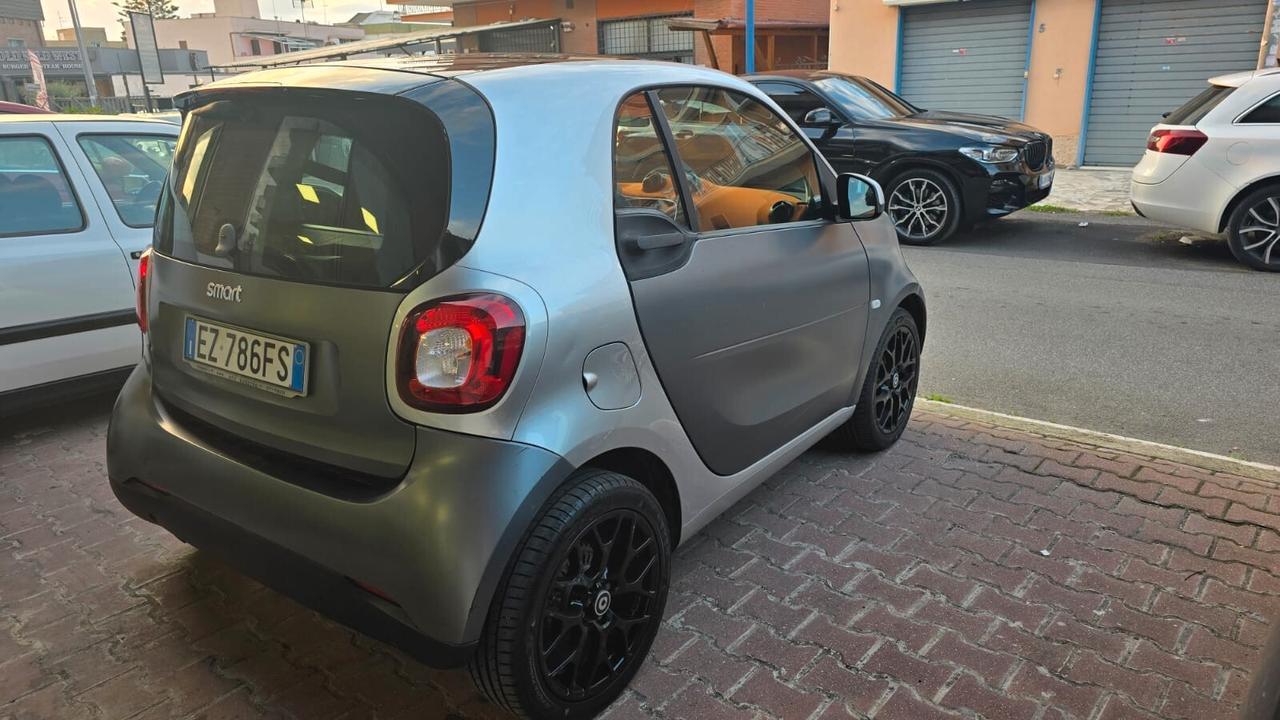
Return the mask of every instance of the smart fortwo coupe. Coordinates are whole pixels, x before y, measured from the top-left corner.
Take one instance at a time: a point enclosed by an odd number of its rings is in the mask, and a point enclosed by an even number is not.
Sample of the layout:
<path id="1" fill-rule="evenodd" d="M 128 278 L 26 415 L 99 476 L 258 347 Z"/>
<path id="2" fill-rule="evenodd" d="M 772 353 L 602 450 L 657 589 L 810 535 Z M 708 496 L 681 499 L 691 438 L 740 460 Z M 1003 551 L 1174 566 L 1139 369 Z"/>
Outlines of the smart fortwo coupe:
<path id="1" fill-rule="evenodd" d="M 468 664 L 482 692 L 520 717 L 590 718 L 616 697 L 641 665 L 662 620 L 673 548 L 824 436 L 848 450 L 884 449 L 901 435 L 914 402 L 925 323 L 924 297 L 902 258 L 878 185 L 864 177 L 836 175 L 800 131 L 757 89 L 726 74 L 696 67 L 652 62 L 469 56 L 360 61 L 265 71 L 206 86 L 180 98 L 185 120 L 137 302 L 145 356 L 116 403 L 108 439 L 109 482 L 127 508 L 322 612 L 438 666 Z"/>

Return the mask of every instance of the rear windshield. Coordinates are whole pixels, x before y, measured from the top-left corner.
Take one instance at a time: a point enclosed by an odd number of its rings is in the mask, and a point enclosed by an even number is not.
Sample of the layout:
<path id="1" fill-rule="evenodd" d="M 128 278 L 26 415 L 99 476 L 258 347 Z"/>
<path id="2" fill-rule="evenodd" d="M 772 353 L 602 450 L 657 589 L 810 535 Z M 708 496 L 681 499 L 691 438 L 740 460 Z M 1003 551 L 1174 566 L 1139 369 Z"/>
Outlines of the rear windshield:
<path id="1" fill-rule="evenodd" d="M 1165 115 L 1162 123 L 1173 125 L 1195 125 L 1232 93 L 1235 88 L 1212 85 L 1175 110 Z"/>
<path id="2" fill-rule="evenodd" d="M 157 251 L 193 263 L 253 275 L 324 284 L 407 289 L 459 258 L 473 240 L 478 220 L 450 223 L 450 208 L 482 208 L 488 195 L 492 164 L 492 124 L 487 125 L 488 156 L 461 158 L 488 168 L 481 181 L 454 188 L 450 142 L 440 117 L 409 101 L 379 96 L 295 92 L 272 96 L 255 93 L 215 100 L 188 113 L 159 216 Z M 470 238 L 454 234 L 460 225 L 470 232 Z M 472 101 L 487 113 L 482 101 L 472 93 Z M 451 190 L 472 197 L 451 199 Z"/>

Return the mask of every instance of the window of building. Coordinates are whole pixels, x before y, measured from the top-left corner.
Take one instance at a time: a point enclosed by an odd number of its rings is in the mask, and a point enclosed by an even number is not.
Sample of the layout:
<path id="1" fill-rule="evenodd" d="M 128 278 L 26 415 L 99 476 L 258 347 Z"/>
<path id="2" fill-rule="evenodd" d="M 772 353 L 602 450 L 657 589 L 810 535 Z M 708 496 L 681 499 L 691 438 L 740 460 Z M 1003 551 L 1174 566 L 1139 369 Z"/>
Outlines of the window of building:
<path id="1" fill-rule="evenodd" d="M 1242 123 L 1253 124 L 1280 124 L 1280 95 L 1276 95 L 1271 98 L 1248 113 L 1241 121 Z"/>
<path id="2" fill-rule="evenodd" d="M 741 93 L 713 87 L 674 87 L 660 89 L 658 95 L 675 140 L 675 153 L 688 181 L 699 231 L 712 231 L 820 219 L 824 213 L 816 160 L 806 144 L 783 119 L 761 103 Z"/>
<path id="3" fill-rule="evenodd" d="M 658 210 L 679 223 L 686 224 L 681 198 L 668 153 L 660 134 L 645 93 L 636 93 L 625 100 L 619 108 L 615 138 L 615 152 L 614 167 L 616 187 L 615 204 L 618 208 L 650 208 Z"/>
<path id="4" fill-rule="evenodd" d="M 78 141 L 106 190 L 122 221 L 132 227 L 151 227 L 154 223 L 155 211 L 166 173 L 172 160 L 175 138 L 164 136 L 134 135 L 81 135 Z"/>
<path id="5" fill-rule="evenodd" d="M 251 55 L 257 56 L 262 54 L 262 50 L 260 42 L 258 38 L 252 38 L 250 43 L 251 51 Z"/>
<path id="6" fill-rule="evenodd" d="M 188 49 L 188 42 L 185 40 L 179 40 L 178 45 L 180 49 Z"/>
<path id="7" fill-rule="evenodd" d="M 20 38 L 8 38 L 8 47 L 11 48 L 20 49 L 25 48 L 26 45 L 24 40 Z"/>
<path id="8" fill-rule="evenodd" d="M 0 139 L 0 236 L 37 235 L 74 232 L 84 228 L 84 218 L 77 200 L 53 149 L 44 137 L 9 136 Z"/>

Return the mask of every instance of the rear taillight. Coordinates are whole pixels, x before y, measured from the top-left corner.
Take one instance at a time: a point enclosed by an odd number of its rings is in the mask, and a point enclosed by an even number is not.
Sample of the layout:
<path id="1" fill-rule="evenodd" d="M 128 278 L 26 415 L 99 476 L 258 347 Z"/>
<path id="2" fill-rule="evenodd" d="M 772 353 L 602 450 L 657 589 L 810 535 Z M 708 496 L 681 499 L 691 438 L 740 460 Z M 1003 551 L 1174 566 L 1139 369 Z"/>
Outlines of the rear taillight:
<path id="1" fill-rule="evenodd" d="M 1208 140 L 1208 136 L 1198 130 L 1190 129 L 1156 129 L 1151 132 L 1147 144 L 1147 149 L 1160 153 L 1190 156 L 1200 149 Z"/>
<path id="2" fill-rule="evenodd" d="M 137 322 L 142 332 L 146 333 L 148 329 L 147 301 L 150 258 L 152 250 L 148 248 L 140 255 L 138 267 L 138 277 L 136 299 L 136 310 Z"/>
<path id="3" fill-rule="evenodd" d="M 402 327 L 398 351 L 396 372 L 399 395 L 410 406 L 423 410 L 455 413 L 476 411 L 492 406 L 503 396 L 513 380 L 523 347 L 525 335 L 524 317 L 515 302 L 498 294 L 479 293 L 456 296 L 433 301 L 418 307 L 407 316 Z"/>

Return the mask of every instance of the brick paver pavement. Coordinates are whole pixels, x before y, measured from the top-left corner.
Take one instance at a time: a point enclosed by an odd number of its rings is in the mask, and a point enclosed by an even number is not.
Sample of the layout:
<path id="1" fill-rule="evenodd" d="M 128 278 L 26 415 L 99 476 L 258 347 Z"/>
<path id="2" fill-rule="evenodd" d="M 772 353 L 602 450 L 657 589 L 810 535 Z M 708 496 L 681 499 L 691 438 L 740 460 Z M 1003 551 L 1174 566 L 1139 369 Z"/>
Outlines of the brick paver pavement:
<path id="1" fill-rule="evenodd" d="M 1280 597 L 1280 493 L 1266 483 L 920 412 L 899 446 L 875 457 L 846 457 L 818 450 L 805 455 L 684 546 L 677 555 L 668 621 L 632 688 L 609 713 L 612 718 L 874 718 L 878 720 L 950 718 L 1221 718 L 1233 715 Z M 326 621 L 126 513 L 111 496 L 104 475 L 105 400 L 62 407 L 67 420 L 38 419 L 0 431 L 0 718 L 481 718 L 502 716 L 476 696 L 463 672 L 433 672 L 387 648 Z"/>

